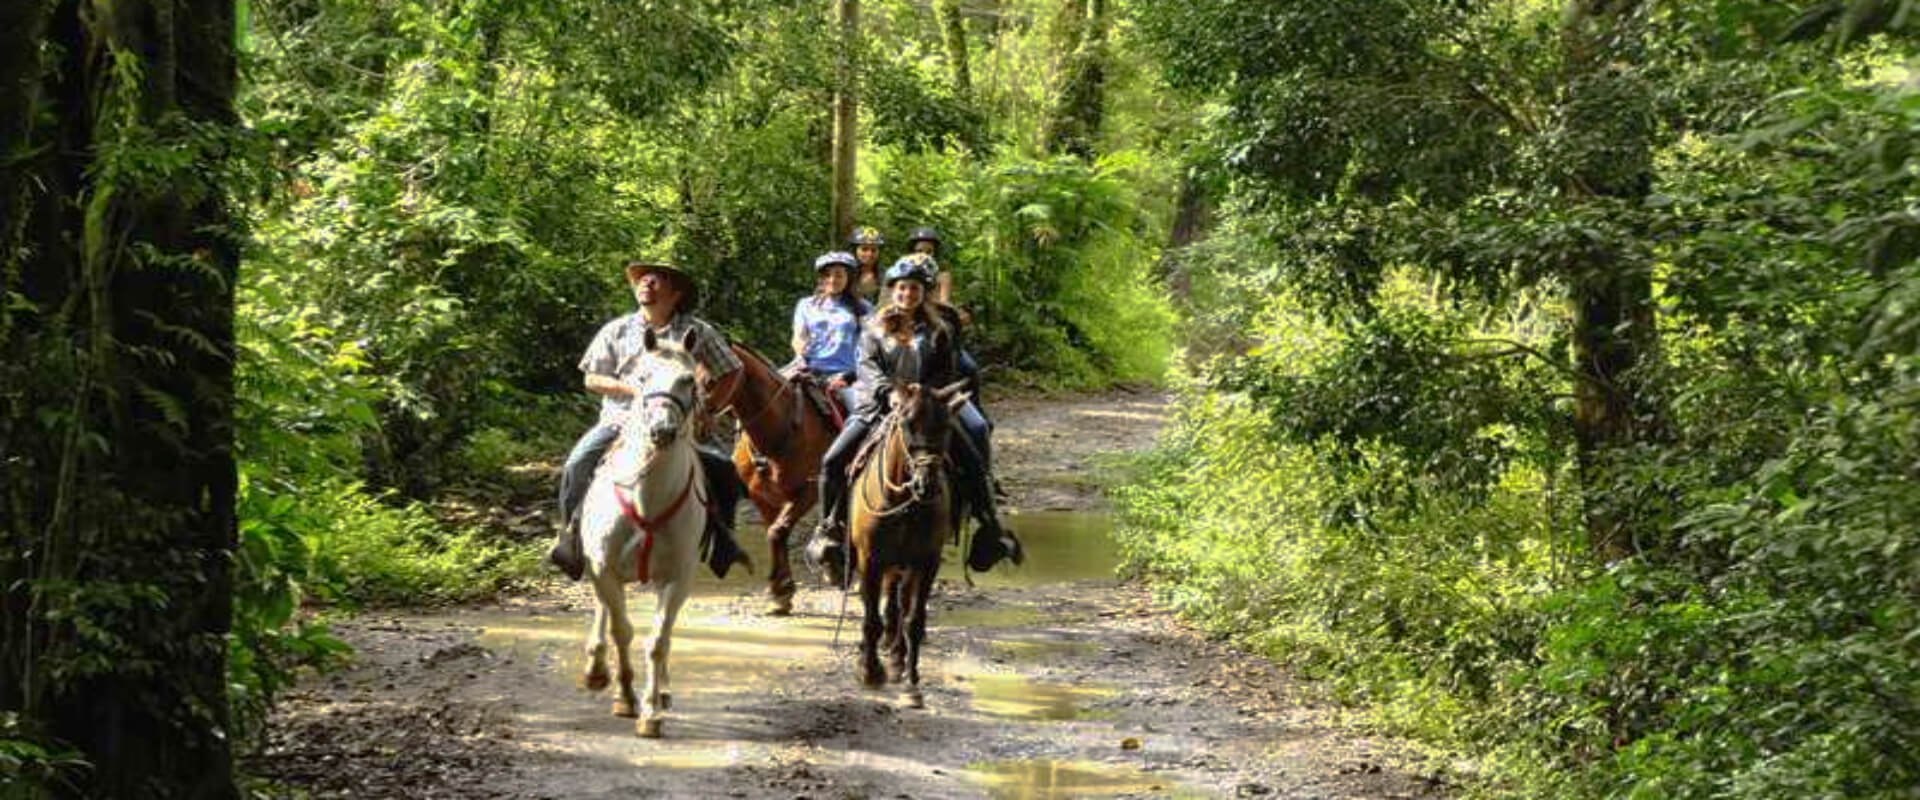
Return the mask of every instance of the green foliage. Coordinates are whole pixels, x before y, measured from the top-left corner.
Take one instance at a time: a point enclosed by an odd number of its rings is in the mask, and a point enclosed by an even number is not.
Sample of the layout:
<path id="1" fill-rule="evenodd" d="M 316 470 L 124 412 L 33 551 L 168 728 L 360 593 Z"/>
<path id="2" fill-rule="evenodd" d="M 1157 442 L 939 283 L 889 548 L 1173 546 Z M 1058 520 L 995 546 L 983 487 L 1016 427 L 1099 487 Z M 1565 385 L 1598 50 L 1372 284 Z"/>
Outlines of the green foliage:
<path id="1" fill-rule="evenodd" d="M 50 795 L 56 788 L 64 792 L 75 792 L 80 784 L 76 777 L 91 766 L 74 750 L 46 744 L 41 736 L 27 730 L 18 711 L 0 712 L 0 798 L 32 798 Z"/>
<path id="2" fill-rule="evenodd" d="M 1919 237 L 1913 228 L 1915 92 L 1901 29 L 1890 17 L 1854 28 L 1894 32 L 1851 45 L 1837 61 L 1825 44 L 1794 45 L 1795 10 L 1763 2 L 1642 3 L 1624 20 L 1604 74 L 1589 73 L 1561 5 L 1206 3 L 1137 3 L 1137 18 L 1173 83 L 1225 105 L 1222 124 L 1188 150 L 1233 186 L 1216 236 L 1176 255 L 1191 292 L 1181 308 L 1191 370 L 1178 423 L 1142 481 L 1121 493 L 1128 559 L 1197 616 L 1330 677 L 1341 695 L 1374 704 L 1382 718 L 1451 748 L 1482 752 L 1480 789 L 1497 795 L 1628 797 L 1906 797 L 1920 780 L 1911 720 L 1920 685 L 1914 492 Z M 1592 265 L 1647 270 L 1655 313 L 1649 358 L 1629 375 L 1588 375 L 1573 346 L 1583 289 L 1604 277 Z M 1649 412 L 1631 443 L 1577 451 L 1575 390 L 1593 380 L 1632 382 Z M 1640 522 L 1625 558 L 1595 559 L 1577 520 L 1630 513 Z M 1824 3 L 1830 15 L 1893 4 Z"/>
<path id="3" fill-rule="evenodd" d="M 300 301 L 286 276 L 265 268 L 248 272 L 238 316 L 239 359 L 235 385 L 237 449 L 241 470 L 237 507 L 240 539 L 235 558 L 232 635 L 229 641 L 229 690 L 242 742 L 256 734 L 275 695 L 291 683 L 300 666 L 326 667 L 336 662 L 347 648 L 300 607 L 314 603 L 363 604 L 465 599 L 490 593 L 512 578 L 527 573 L 535 560 L 523 550 L 486 540 L 473 532 L 447 532 L 418 505 L 387 503 L 355 481 L 364 442 L 378 431 L 379 384 L 365 373 L 370 366 L 358 344 L 343 337 L 343 316 Z"/>

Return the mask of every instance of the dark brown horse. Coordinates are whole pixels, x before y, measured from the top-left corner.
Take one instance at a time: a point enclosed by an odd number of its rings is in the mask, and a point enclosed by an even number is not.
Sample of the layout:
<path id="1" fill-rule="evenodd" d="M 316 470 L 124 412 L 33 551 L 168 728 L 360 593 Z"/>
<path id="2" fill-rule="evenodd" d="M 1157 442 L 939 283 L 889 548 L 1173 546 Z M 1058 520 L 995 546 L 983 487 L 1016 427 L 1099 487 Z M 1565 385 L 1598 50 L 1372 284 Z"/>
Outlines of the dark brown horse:
<path id="1" fill-rule="evenodd" d="M 745 434 L 737 441 L 733 457 L 735 468 L 766 526 L 772 566 L 769 572 L 770 614 L 789 615 L 796 586 L 788 552 L 790 533 L 805 514 L 818 502 L 817 476 L 823 455 L 838 434 L 824 412 L 802 394 L 800 385 L 783 377 L 772 363 L 751 348 L 737 342 L 730 345 L 743 366 L 715 384 L 707 396 L 710 411 L 731 410 Z"/>
<path id="2" fill-rule="evenodd" d="M 864 616 L 861 651 L 861 681 L 868 687 L 879 687 L 888 677 L 907 680 L 909 704 L 917 709 L 925 703 L 919 688 L 918 662 L 926 627 L 927 601 L 940 565 L 942 546 L 955 528 L 955 510 L 947 462 L 950 414 L 965 400 L 961 382 L 938 390 L 912 383 L 895 387 L 891 399 L 892 412 L 873 433 L 877 440 L 850 486 L 852 568 L 859 577 Z M 883 634 L 889 649 L 888 669 L 883 675 L 877 649 Z M 885 599 L 885 618 L 881 618 L 881 599 Z"/>

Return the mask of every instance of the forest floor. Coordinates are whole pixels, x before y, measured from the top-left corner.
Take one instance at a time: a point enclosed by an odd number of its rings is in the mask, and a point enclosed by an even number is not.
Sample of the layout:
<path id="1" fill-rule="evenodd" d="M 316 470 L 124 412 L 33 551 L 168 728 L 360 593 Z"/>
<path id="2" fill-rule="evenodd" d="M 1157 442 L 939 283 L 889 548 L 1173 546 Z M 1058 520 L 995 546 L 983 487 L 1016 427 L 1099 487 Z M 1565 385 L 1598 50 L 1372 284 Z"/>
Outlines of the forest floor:
<path id="1" fill-rule="evenodd" d="M 949 568 L 936 589 L 922 665 L 926 709 L 908 709 L 894 690 L 864 691 L 855 678 L 858 600 L 843 623 L 841 595 L 805 579 L 792 618 L 764 617 L 763 581 L 738 576 L 701 583 L 676 629 L 671 666 L 675 696 L 662 739 L 637 738 L 632 721 L 609 715 L 610 696 L 574 688 L 591 601 L 587 588 L 557 578 L 519 596 L 453 610 L 372 612 L 337 623 L 334 632 L 357 649 L 352 666 L 308 681 L 286 695 L 272 719 L 267 748 L 246 766 L 294 796 L 445 798 L 773 797 L 777 798 L 1168 797 L 1408 798 L 1445 796 L 1446 787 L 1413 768 L 1404 748 L 1340 724 L 1341 712 L 1267 662 L 1205 637 L 1153 601 L 1147 587 L 1112 578 L 1116 558 L 1098 485 L 1103 457 L 1148 449 L 1169 405 L 1159 394 L 1116 392 L 1095 396 L 1019 399 L 995 403 L 1000 470 L 1030 554 L 1027 566 L 978 575 L 970 587 Z M 639 643 L 650 615 L 651 593 L 632 590 Z"/>

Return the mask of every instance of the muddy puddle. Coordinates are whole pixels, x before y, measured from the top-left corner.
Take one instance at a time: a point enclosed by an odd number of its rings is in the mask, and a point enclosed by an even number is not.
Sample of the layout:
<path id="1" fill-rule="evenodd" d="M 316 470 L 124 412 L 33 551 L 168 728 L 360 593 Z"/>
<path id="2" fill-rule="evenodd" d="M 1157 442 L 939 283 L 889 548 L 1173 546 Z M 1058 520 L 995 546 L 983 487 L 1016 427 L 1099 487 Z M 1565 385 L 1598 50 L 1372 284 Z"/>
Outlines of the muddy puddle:
<path id="1" fill-rule="evenodd" d="M 1056 798 L 1134 797 L 1138 796 L 1193 798 L 1211 796 L 1172 783 L 1165 778 L 1141 770 L 1094 763 L 1054 760 L 1030 760 L 973 765 L 968 769 L 976 775 L 992 797 L 1004 800 L 1052 800 Z"/>

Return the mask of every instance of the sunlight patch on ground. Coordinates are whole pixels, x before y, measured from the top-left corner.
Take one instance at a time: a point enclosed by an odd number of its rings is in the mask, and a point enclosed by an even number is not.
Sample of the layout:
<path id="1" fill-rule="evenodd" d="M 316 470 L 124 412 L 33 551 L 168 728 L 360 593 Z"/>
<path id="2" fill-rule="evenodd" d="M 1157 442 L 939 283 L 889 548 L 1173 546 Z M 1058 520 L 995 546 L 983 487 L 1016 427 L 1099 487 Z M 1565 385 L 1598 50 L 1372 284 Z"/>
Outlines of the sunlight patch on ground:
<path id="1" fill-rule="evenodd" d="M 1054 798 L 1137 796 L 1197 797 L 1202 795 L 1184 792 L 1164 778 L 1135 769 L 1095 763 L 1053 760 L 1023 760 L 984 763 L 969 766 L 967 775 L 983 783 L 993 797 L 1008 800 L 1044 800 Z"/>

